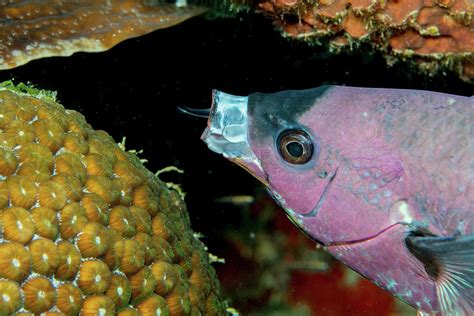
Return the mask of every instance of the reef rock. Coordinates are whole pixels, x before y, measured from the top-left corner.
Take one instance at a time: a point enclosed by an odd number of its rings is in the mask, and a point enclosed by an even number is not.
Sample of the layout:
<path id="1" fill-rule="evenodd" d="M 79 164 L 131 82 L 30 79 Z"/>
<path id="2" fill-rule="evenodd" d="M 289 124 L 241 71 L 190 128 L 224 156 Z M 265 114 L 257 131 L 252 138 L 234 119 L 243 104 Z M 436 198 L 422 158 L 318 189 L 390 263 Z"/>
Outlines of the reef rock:
<path id="1" fill-rule="evenodd" d="M 416 63 L 424 72 L 433 73 L 445 69 L 456 71 L 464 80 L 474 81 L 474 2 L 470 0 L 319 0 L 315 1 L 295 0 L 260 0 L 253 6 L 268 15 L 281 30 L 285 36 L 315 42 L 321 39 L 328 39 L 331 50 L 352 49 L 360 44 L 366 43 L 383 52 L 389 65 L 400 59 Z"/>
<path id="2" fill-rule="evenodd" d="M 184 203 L 177 192 L 168 189 L 156 176 L 146 169 L 135 155 L 118 146 L 106 132 L 94 130 L 78 112 L 65 109 L 55 101 L 52 95 L 32 88 L 2 84 L 0 88 L 0 293 L 0 315 L 9 315 L 18 312 L 83 315 L 221 315 L 226 312 L 219 291 L 219 285 L 202 243 L 194 237 Z"/>

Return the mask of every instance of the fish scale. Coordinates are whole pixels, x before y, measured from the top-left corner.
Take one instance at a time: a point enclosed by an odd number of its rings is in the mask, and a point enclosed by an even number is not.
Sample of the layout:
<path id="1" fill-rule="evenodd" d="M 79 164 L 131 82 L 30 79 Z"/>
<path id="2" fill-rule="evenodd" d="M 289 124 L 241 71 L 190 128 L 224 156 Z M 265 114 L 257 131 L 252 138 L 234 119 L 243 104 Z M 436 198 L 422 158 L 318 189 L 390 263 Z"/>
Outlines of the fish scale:
<path id="1" fill-rule="evenodd" d="M 462 97 L 456 104 L 456 97 L 438 93 L 384 89 L 368 89 L 342 88 L 338 90 L 338 101 L 332 101 L 332 92 L 328 92 L 320 102 L 324 103 L 326 99 L 331 100 L 331 107 L 315 106 L 305 113 L 302 122 L 308 126 L 317 126 L 317 111 L 324 111 L 324 115 L 333 117 L 346 111 L 348 117 L 358 112 L 366 113 L 367 117 L 359 114 L 349 127 L 345 117 L 331 121 L 331 127 L 323 126 L 314 131 L 321 139 L 340 150 L 344 158 L 352 161 L 354 156 L 358 159 L 366 161 L 366 166 L 388 165 L 389 170 L 385 171 L 383 176 L 390 179 L 393 193 L 400 196 L 409 196 L 423 191 L 426 199 L 430 201 L 430 195 L 426 193 L 432 190 L 438 201 L 452 201 L 450 197 L 446 197 L 446 186 L 453 186 L 453 180 L 460 184 L 467 183 L 460 175 L 454 175 L 443 155 L 435 155 L 440 143 L 444 144 L 442 153 L 451 152 L 455 153 L 474 152 L 472 142 L 458 142 L 454 140 L 469 139 L 469 136 L 454 138 L 452 134 L 459 135 L 470 131 L 458 126 L 455 122 L 463 120 L 465 114 L 456 109 L 460 107 L 472 112 L 473 108 L 468 106 Z M 402 172 L 397 180 L 403 182 L 403 187 L 394 183 L 393 170 L 395 163 L 401 164 Z M 457 209 L 468 209 L 468 197 L 473 192 L 467 192 L 462 204 L 446 206 Z M 467 168 L 469 155 L 464 155 L 467 159 L 457 163 L 457 168 L 462 169 Z M 356 138 L 343 137 L 334 140 L 333 134 L 353 135 L 362 130 Z M 433 138 L 431 133 L 441 129 L 445 130 L 441 137 Z M 432 112 L 432 107 L 440 107 L 442 104 L 446 106 Z M 456 227 L 442 227 L 452 232 Z M 382 156 L 388 151 L 391 158 Z M 436 209 L 430 209 L 431 214 L 436 213 Z M 348 101 L 353 102 L 349 107 Z"/>
<path id="2" fill-rule="evenodd" d="M 419 209 L 430 209 L 425 215 L 438 218 L 438 214 L 445 212 L 445 219 L 441 222 L 436 223 L 441 230 L 452 232 L 458 228 L 456 224 L 447 225 L 449 221 L 450 213 L 461 212 L 466 224 L 465 228 L 470 230 L 472 226 L 469 214 L 472 209 L 472 198 L 474 192 L 469 189 L 458 190 L 459 187 L 472 188 L 472 175 L 474 171 L 472 164 L 472 155 L 474 151 L 474 130 L 471 124 L 470 129 L 465 121 L 473 121 L 474 109 L 464 102 L 456 102 L 454 98 L 445 97 L 445 106 L 431 111 L 433 104 L 438 104 L 430 100 L 426 100 L 411 115 L 406 112 L 399 115 L 394 115 L 394 121 L 395 139 L 399 139 L 401 159 L 407 178 L 405 188 L 410 194 L 423 196 L 425 200 L 425 208 L 418 206 Z M 402 122 L 420 122 L 411 128 Z M 405 116 L 412 115 L 411 119 Z"/>
<path id="3" fill-rule="evenodd" d="M 284 91 L 271 94 L 254 93 L 246 97 L 236 97 L 215 90 L 207 128 L 201 136 L 209 148 L 241 166 L 262 182 L 288 215 L 291 221 L 338 259 L 376 284 L 423 312 L 435 315 L 474 315 L 474 234 L 473 186 L 474 170 L 474 98 L 451 95 L 427 91 L 324 86 L 319 88 L 297 91 Z M 236 135 L 226 136 L 226 127 L 236 123 L 229 113 L 234 107 L 243 113 L 246 121 Z M 297 152 L 287 149 L 290 144 Z"/>

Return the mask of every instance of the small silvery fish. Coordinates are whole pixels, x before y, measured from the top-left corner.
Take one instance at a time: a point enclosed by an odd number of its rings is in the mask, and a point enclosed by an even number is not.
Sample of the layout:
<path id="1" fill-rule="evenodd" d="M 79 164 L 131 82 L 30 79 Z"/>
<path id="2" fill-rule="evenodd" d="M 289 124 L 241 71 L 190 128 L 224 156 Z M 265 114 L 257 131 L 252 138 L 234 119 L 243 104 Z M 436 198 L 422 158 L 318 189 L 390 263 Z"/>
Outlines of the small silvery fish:
<path id="1" fill-rule="evenodd" d="M 270 94 L 255 93 L 247 97 L 235 96 L 215 91 L 207 127 L 202 137 L 210 149 L 240 165 L 262 182 L 296 225 L 338 259 L 375 283 L 416 308 L 422 313 L 442 315 L 474 315 L 474 98 L 425 91 L 324 86 L 315 89 L 296 91 L 286 91 Z"/>

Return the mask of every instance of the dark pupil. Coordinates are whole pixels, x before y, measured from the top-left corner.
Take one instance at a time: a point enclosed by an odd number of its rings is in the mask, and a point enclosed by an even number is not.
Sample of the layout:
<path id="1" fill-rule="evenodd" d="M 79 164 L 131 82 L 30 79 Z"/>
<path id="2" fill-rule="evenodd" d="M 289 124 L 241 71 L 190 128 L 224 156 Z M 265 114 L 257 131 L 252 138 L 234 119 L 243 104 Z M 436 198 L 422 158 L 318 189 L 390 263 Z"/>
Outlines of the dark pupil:
<path id="1" fill-rule="evenodd" d="M 299 165 L 304 164 L 310 160 L 313 154 L 313 142 L 310 136 L 303 130 L 286 130 L 281 133 L 276 141 L 277 148 L 280 155 L 285 161 L 291 164 Z"/>
<path id="2" fill-rule="evenodd" d="M 289 154 L 293 157 L 297 158 L 302 156 L 304 150 L 303 145 L 297 142 L 291 142 L 286 145 L 286 149 Z"/>

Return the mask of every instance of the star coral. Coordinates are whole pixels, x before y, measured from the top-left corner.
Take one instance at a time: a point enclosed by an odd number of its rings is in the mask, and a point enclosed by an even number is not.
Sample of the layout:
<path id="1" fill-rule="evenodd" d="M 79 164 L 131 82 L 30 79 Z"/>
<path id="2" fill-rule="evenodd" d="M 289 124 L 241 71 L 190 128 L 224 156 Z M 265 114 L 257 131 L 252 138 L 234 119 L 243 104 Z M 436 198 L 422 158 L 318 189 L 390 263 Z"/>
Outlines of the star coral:
<path id="1" fill-rule="evenodd" d="M 193 236 L 184 203 L 177 192 L 171 191 L 146 169 L 135 155 L 120 148 L 106 132 L 93 130 L 79 113 L 65 109 L 55 101 L 53 95 L 20 85 L 16 87 L 9 83 L 0 84 L 0 116 L 3 120 L 0 127 L 0 229 L 0 290 L 3 294 L 0 303 L 0 315 L 20 312 L 77 315 L 113 314 L 134 315 L 140 312 L 167 315 L 221 315 L 225 313 L 219 290 L 219 285 L 202 244 Z M 22 166 L 31 163 L 35 166 L 34 171 L 21 174 Z M 200 282 L 195 281 L 198 272 Z M 208 306 L 212 301 L 212 313 Z"/>

